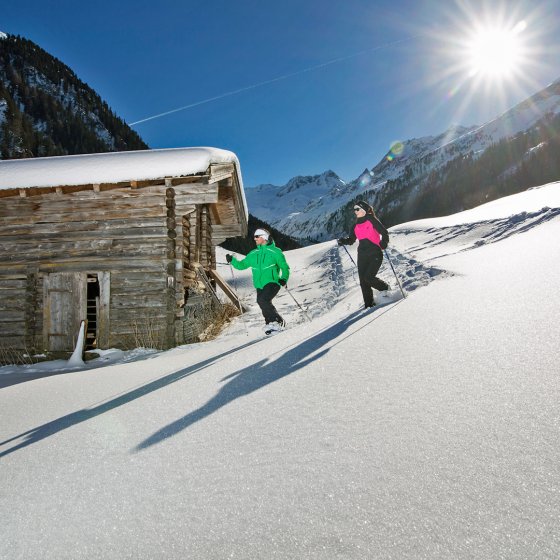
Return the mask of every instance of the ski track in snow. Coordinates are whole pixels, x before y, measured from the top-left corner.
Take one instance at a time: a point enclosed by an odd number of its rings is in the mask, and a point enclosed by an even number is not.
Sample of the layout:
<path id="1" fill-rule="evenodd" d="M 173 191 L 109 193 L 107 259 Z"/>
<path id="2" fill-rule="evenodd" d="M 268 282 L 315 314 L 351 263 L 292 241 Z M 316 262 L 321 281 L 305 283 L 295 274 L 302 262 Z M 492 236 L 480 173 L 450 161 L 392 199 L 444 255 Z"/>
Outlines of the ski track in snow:
<path id="1" fill-rule="evenodd" d="M 437 247 L 437 255 L 433 258 L 442 258 L 448 255 L 462 251 L 467 251 L 488 244 L 497 242 L 517 234 L 526 232 L 555 218 L 560 215 L 560 208 L 551 208 L 545 207 L 540 210 L 531 212 L 523 212 L 507 217 L 462 224 L 453 226 L 428 228 L 418 237 L 418 232 L 412 229 L 400 228 L 396 235 L 405 237 L 411 235 L 422 241 L 408 248 L 410 255 L 417 256 L 421 255 L 425 259 L 428 253 L 434 253 L 433 247 Z M 442 247 L 446 245 L 450 246 L 447 250 Z"/>

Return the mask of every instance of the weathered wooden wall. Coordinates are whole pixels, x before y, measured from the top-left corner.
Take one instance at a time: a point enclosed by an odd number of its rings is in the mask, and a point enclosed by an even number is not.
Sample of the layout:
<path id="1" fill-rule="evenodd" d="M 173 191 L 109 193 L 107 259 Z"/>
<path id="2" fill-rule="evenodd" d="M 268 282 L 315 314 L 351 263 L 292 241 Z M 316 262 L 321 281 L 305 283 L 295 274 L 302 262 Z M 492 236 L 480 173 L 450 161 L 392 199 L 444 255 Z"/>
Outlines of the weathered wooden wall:
<path id="1" fill-rule="evenodd" d="M 110 273 L 110 335 L 105 341 L 108 346 L 132 347 L 149 324 L 151 335 L 166 341 L 168 336 L 168 308 L 169 291 L 168 272 L 174 274 L 175 262 L 169 253 L 168 232 L 174 229 L 167 216 L 166 186 L 155 186 L 141 189 L 120 189 L 98 192 L 92 190 L 66 194 L 51 193 L 30 197 L 12 197 L 0 199 L 0 333 L 11 336 L 10 343 L 20 347 L 33 339 L 42 338 L 41 345 L 46 349 L 47 342 L 41 335 L 44 328 L 42 303 L 44 299 L 42 288 L 49 274 L 62 273 Z"/>
<path id="2" fill-rule="evenodd" d="M 23 275 L 2 275 L 0 278 L 0 343 L 10 347 L 16 343 L 25 345 L 25 310 L 27 278 Z"/>
<path id="3" fill-rule="evenodd" d="M 76 322 L 81 315 L 88 274 L 98 276 L 101 294 L 99 328 L 103 332 L 98 341 L 100 347 L 115 346 L 125 348 L 147 345 L 167 347 L 182 343 L 195 332 L 186 324 L 193 319 L 193 310 L 186 311 L 190 305 L 200 309 L 204 287 L 197 274 L 197 266 L 201 265 L 208 270 L 215 267 L 215 245 L 228 236 L 237 235 L 246 228 L 246 216 L 240 198 L 240 185 L 233 164 L 213 166 L 209 175 L 166 179 L 157 184 L 151 182 L 43 188 L 0 190 L 0 337 L 15 348 L 49 349 L 49 341 L 64 333 L 52 333 L 63 315 L 77 315 L 71 321 Z M 69 311 L 68 293 L 72 294 L 78 308 Z"/>

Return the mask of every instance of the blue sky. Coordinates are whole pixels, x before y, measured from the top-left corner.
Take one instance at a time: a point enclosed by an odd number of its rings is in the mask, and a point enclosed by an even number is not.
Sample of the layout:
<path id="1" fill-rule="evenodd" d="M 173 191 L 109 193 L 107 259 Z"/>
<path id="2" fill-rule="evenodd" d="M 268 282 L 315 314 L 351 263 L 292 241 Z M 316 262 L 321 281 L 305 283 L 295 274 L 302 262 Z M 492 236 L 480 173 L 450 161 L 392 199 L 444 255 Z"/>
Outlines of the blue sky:
<path id="1" fill-rule="evenodd" d="M 466 1 L 402 0 L 398 2 L 355 0 L 321 2 L 317 0 L 238 0 L 196 0 L 152 2 L 123 0 L 90 2 L 29 0 L 23 3 L 9 0 L 0 13 L 0 30 L 30 38 L 69 66 L 104 99 L 128 123 L 215 97 L 220 99 L 135 125 L 135 129 L 152 148 L 207 145 L 230 149 L 238 154 L 247 188 L 262 183 L 283 184 L 296 175 L 311 175 L 332 169 L 345 180 L 356 178 L 366 166 L 371 168 L 384 156 L 393 141 L 441 133 L 453 123 L 480 125 L 560 77 L 559 37 L 560 5 L 549 0 Z M 522 35 L 529 53 L 516 75 L 500 80 L 469 78 L 460 44 L 480 21 L 513 25 L 522 20 L 528 25 Z M 223 94 L 292 75 L 230 96 Z"/>

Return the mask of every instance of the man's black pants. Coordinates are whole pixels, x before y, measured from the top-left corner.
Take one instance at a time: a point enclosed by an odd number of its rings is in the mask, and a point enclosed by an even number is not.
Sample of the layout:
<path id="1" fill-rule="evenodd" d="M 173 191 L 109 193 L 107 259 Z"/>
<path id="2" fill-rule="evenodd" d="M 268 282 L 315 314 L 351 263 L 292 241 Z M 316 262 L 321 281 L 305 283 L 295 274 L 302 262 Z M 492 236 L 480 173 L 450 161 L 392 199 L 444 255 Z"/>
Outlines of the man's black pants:
<path id="1" fill-rule="evenodd" d="M 272 303 L 272 299 L 277 295 L 280 289 L 280 285 L 272 282 L 267 284 L 261 289 L 257 289 L 257 302 L 263 314 L 266 324 L 277 321 L 281 323 L 283 320 Z"/>

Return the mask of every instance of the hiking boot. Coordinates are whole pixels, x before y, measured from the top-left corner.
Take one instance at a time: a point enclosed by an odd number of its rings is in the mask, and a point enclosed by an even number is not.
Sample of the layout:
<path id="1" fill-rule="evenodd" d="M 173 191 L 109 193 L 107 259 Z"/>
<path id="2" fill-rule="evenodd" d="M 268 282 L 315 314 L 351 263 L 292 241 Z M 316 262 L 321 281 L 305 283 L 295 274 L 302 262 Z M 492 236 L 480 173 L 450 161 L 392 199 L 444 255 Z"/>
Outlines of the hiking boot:
<path id="1" fill-rule="evenodd" d="M 269 336 L 270 335 L 274 333 L 280 332 L 284 328 L 286 323 L 282 318 L 281 321 L 282 322 L 276 321 L 269 323 L 267 323 L 264 328 L 265 335 Z"/>

